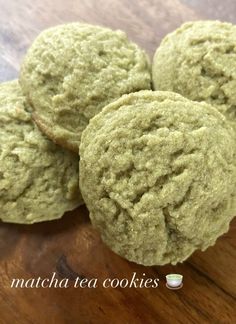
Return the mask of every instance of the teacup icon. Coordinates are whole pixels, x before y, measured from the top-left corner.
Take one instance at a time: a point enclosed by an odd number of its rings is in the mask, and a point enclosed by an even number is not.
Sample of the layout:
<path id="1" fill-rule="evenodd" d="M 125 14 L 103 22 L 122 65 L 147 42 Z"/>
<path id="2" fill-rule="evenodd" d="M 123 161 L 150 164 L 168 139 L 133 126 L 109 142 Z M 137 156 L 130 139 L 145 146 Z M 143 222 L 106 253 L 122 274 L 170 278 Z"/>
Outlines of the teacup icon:
<path id="1" fill-rule="evenodd" d="M 183 275 L 179 274 L 170 274 L 166 275 L 166 284 L 167 288 L 172 289 L 178 289 L 182 288 L 183 284 L 182 282 L 183 280 Z"/>

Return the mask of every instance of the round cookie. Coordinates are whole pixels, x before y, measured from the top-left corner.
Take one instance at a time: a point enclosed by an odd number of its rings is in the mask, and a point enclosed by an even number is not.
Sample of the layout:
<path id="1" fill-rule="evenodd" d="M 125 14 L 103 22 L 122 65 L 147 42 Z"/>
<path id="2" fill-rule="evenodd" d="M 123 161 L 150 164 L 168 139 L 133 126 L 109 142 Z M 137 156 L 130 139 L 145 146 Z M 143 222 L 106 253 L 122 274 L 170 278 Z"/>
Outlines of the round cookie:
<path id="1" fill-rule="evenodd" d="M 205 250 L 209 246 L 214 244 L 217 238 L 228 230 L 229 223 L 235 214 L 236 208 L 236 153 L 234 149 L 233 131 L 223 115 L 210 105 L 191 101 L 177 94 L 165 91 L 161 92 L 141 91 L 141 92 L 125 95 L 115 102 L 110 104 L 92 119 L 82 135 L 80 150 L 80 186 L 82 195 L 89 210 L 92 223 L 101 233 L 103 240 L 111 249 L 129 260 L 146 265 L 162 265 L 168 263 L 175 264 L 184 260 L 197 249 Z"/>
<path id="2" fill-rule="evenodd" d="M 49 140 L 40 132 L 35 124 L 31 120 L 30 114 L 26 111 L 27 103 L 16 80 L 0 84 L 0 140 L 1 144 L 0 155 L 0 219 L 5 222 L 20 223 L 25 223 L 29 224 L 37 222 L 60 218 L 66 211 L 73 209 L 82 203 L 82 198 L 79 191 L 79 186 L 78 179 L 79 175 L 78 164 L 78 156 L 71 152 L 64 150 Z"/>
<path id="3" fill-rule="evenodd" d="M 125 33 L 121 31 L 114 31 L 106 28 L 85 24 L 72 23 L 54 27 L 42 32 L 30 47 L 21 67 L 20 82 L 24 93 L 29 99 L 33 107 L 33 118 L 40 128 L 55 142 L 78 153 L 81 134 L 87 125 L 91 117 L 95 115 L 106 105 L 126 93 L 134 92 L 143 89 L 150 89 L 151 81 L 149 62 L 146 53 L 135 44 L 129 41 Z"/>
<path id="4" fill-rule="evenodd" d="M 236 94 L 235 90 L 236 86 L 236 26 L 229 23 L 224 23 L 217 21 L 197 21 L 183 24 L 182 26 L 165 37 L 161 43 L 155 54 L 152 67 L 153 85 L 155 90 L 162 90 L 173 91 L 181 94 L 187 98 L 198 101 L 204 101 L 213 105 L 221 112 L 225 114 L 230 120 L 234 121 L 236 127 Z"/>

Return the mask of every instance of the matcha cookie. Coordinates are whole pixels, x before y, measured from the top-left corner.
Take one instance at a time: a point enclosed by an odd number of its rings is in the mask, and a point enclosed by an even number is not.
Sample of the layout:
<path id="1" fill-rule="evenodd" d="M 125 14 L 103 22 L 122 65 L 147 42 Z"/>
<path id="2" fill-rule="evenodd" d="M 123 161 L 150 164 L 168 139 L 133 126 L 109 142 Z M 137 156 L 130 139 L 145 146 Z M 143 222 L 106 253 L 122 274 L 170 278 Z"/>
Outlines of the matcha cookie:
<path id="1" fill-rule="evenodd" d="M 79 192 L 78 176 L 78 157 L 72 153 L 61 148 L 50 141 L 38 130 L 37 126 L 32 123 L 30 114 L 25 109 L 27 104 L 19 86 L 17 81 L 13 81 L 0 84 L 0 141 L 1 145 L 0 150 L 0 219 L 6 222 L 23 223 L 32 223 L 60 218 L 66 211 L 73 209 L 83 202 Z"/>
<path id="2" fill-rule="evenodd" d="M 165 37 L 155 54 L 152 69 L 154 89 L 172 91 L 179 93 L 192 100 L 200 101 L 204 101 L 213 105 L 228 118 L 234 122 L 236 128 L 236 94 L 235 90 L 236 86 L 236 26 L 229 23 L 222 23 L 218 21 L 198 21 L 183 24 L 180 28 Z"/>
<path id="3" fill-rule="evenodd" d="M 168 263 L 175 264 L 184 260 L 197 249 L 205 250 L 209 246 L 214 244 L 217 238 L 228 230 L 229 224 L 236 211 L 236 154 L 233 146 L 232 129 L 223 115 L 210 105 L 191 101 L 177 94 L 165 91 L 161 92 L 142 91 L 124 96 L 109 105 L 93 118 L 82 135 L 80 150 L 80 183 L 82 195 L 89 210 L 92 222 L 99 230 L 105 243 L 113 250 L 129 260 L 146 265 L 160 265 Z"/>
<path id="4" fill-rule="evenodd" d="M 128 40 L 126 34 L 120 31 L 113 31 L 107 28 L 77 23 L 72 23 L 52 28 L 42 32 L 34 42 L 28 52 L 21 68 L 20 82 L 24 93 L 29 99 L 33 107 L 33 116 L 35 121 L 45 134 L 57 143 L 78 153 L 81 134 L 87 125 L 91 117 L 95 115 L 106 105 L 124 94 L 144 89 L 150 89 L 151 78 L 149 68 L 149 63 L 145 52 L 136 45 Z"/>

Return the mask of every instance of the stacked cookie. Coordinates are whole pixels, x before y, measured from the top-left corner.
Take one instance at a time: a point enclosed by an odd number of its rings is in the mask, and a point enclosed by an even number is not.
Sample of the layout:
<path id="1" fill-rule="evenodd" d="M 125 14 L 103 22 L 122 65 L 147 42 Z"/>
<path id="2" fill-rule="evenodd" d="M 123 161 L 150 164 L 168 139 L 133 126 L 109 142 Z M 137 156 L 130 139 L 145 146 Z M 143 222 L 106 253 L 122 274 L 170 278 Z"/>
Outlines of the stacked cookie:
<path id="1" fill-rule="evenodd" d="M 125 34 L 120 31 L 113 31 L 109 29 L 85 24 L 74 23 L 56 27 L 45 31 L 36 39 L 26 55 L 21 68 L 20 81 L 23 91 L 32 105 L 34 120 L 43 132 L 51 139 L 58 144 L 77 153 L 79 149 L 81 134 L 91 118 L 95 115 L 106 105 L 124 94 L 150 88 L 150 75 L 148 59 L 146 53 L 135 44 L 130 42 Z"/>
<path id="2" fill-rule="evenodd" d="M 146 265 L 158 265 L 181 262 L 198 249 L 204 250 L 215 243 L 216 239 L 228 230 L 229 224 L 236 213 L 236 138 L 233 129 L 236 119 L 236 98 L 234 89 L 236 80 L 236 27 L 230 24 L 206 21 L 186 24 L 163 40 L 155 55 L 152 70 L 154 91 L 143 91 L 125 96 L 107 106 L 96 116 L 91 121 L 82 135 L 80 150 L 80 184 L 83 197 L 90 212 L 91 221 L 99 230 L 104 241 L 114 251 L 129 260 Z"/>
<path id="3" fill-rule="evenodd" d="M 44 136 L 32 120 L 29 111 L 29 106 L 16 79 L 15 81 L 7 82 L 0 85 L 0 138 L 1 142 L 0 159 L 0 217 L 3 221 L 19 223 L 31 223 L 59 218 L 63 215 L 65 211 L 73 209 L 83 202 L 80 193 L 78 179 L 79 175 L 78 158 L 75 154 L 59 147 Z"/>
<path id="4" fill-rule="evenodd" d="M 234 93 L 236 57 L 234 26 L 217 22 L 196 22 L 185 25 L 165 39 L 156 53 L 153 64 L 153 86 L 156 91 L 151 90 L 150 65 L 146 53 L 128 39 L 123 32 L 85 24 L 73 23 L 52 28 L 40 34 L 28 51 L 21 68 L 19 84 L 15 81 L 0 86 L 0 105 L 1 137 L 0 204 L 3 212 L 0 217 L 5 221 L 27 223 L 58 218 L 66 211 L 82 203 L 79 188 L 90 213 L 91 222 L 100 232 L 103 240 L 112 250 L 131 261 L 147 265 L 153 265 L 182 262 L 197 249 L 205 250 L 209 246 L 214 244 L 217 238 L 228 230 L 229 224 L 236 211 L 236 139 L 234 130 L 236 101 Z"/>
<path id="5" fill-rule="evenodd" d="M 56 27 L 45 31 L 38 37 L 30 48 L 21 67 L 19 83 L 15 81 L 0 84 L 0 115 L 1 129 L 0 134 L 1 140 L 0 163 L 0 217 L 3 221 L 21 223 L 31 223 L 59 218 L 66 212 L 82 204 L 82 199 L 79 188 L 79 158 L 78 153 L 81 134 L 91 118 L 96 114 L 106 105 L 123 94 L 144 89 L 150 89 L 150 66 L 145 52 L 136 45 L 130 42 L 123 32 L 85 24 L 74 23 Z"/>
<path id="6" fill-rule="evenodd" d="M 152 67 L 153 83 L 154 90 L 174 91 L 194 101 L 204 101 L 214 106 L 230 120 L 235 128 L 236 122 L 236 44 L 236 26 L 229 23 L 224 23 L 217 21 L 198 21 L 183 24 L 180 28 L 166 36 L 161 43 L 155 54 Z"/>
<path id="7" fill-rule="evenodd" d="M 97 116 L 92 119 L 82 135 L 80 150 L 80 183 L 83 197 L 89 210 L 92 222 L 100 231 L 103 239 L 114 251 L 129 260 L 146 265 L 158 265 L 183 261 L 197 249 L 205 250 L 209 246 L 214 244 L 217 238 L 228 230 L 229 223 L 235 214 L 236 210 L 236 156 L 233 130 L 222 114 L 208 104 L 191 101 L 175 93 L 166 91 L 142 91 L 124 96 L 106 107 Z"/>

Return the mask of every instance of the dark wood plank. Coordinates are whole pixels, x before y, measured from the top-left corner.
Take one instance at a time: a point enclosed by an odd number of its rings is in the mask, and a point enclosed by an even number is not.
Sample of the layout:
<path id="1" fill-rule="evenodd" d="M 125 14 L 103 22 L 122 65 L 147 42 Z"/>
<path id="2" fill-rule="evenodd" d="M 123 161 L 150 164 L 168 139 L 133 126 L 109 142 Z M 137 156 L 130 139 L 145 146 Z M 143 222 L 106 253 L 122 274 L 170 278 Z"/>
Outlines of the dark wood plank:
<path id="1" fill-rule="evenodd" d="M 176 266 L 152 267 L 144 267 L 127 261 L 114 254 L 102 243 L 98 233 L 91 227 L 85 206 L 66 214 L 61 220 L 29 226 L 16 225 L 0 223 L 0 324 L 24 323 L 44 324 L 125 323 L 235 323 L 236 316 L 236 219 L 232 223 L 229 232 L 217 241 L 216 245 L 203 252 L 197 252 L 184 263 Z M 160 0 L 82 0 L 32 1 L 0 0 L 0 81 L 6 81 L 17 77 L 21 61 L 28 46 L 40 31 L 50 26 L 71 21 L 83 21 L 125 30 L 130 38 L 146 49 L 151 57 L 164 35 L 177 27 L 184 21 L 200 19 L 218 19 L 236 22 L 236 2 L 232 0 L 168 0 L 164 1 Z M 13 278 L 49 278 L 55 271 L 58 279 L 69 278 L 70 287 L 65 289 L 54 288 L 14 289 L 10 287 Z M 138 278 L 160 278 L 159 288 L 115 288 L 102 288 L 102 281 L 107 278 L 131 279 L 134 271 Z M 184 285 L 182 289 L 174 291 L 168 290 L 165 285 L 165 275 L 172 272 L 182 273 L 184 277 Z M 73 288 L 73 279 L 78 276 L 89 279 L 98 278 L 98 288 Z"/>
<path id="2" fill-rule="evenodd" d="M 233 0 L 226 0 L 222 1 L 216 0 L 181 0 L 182 3 L 189 6 L 190 7 L 196 12 L 196 14 L 203 16 L 206 18 L 213 19 L 230 22 L 235 24 L 236 22 L 236 14 L 235 16 L 236 8 L 236 2 Z"/>
<path id="3" fill-rule="evenodd" d="M 235 252 L 227 258 L 218 260 L 214 255 L 223 253 L 221 244 L 226 245 L 227 237 L 222 237 L 214 247 L 203 253 L 197 253 L 190 258 L 186 263 L 176 266 L 152 267 L 144 267 L 128 262 L 111 252 L 101 241 L 98 234 L 91 226 L 85 207 L 83 207 L 66 215 L 62 220 L 30 226 L 18 226 L 7 224 L 1 224 L 0 231 L 1 243 L 0 276 L 1 280 L 0 303 L 1 318 L 7 323 L 17 314 L 21 324 L 27 319 L 35 323 L 49 323 L 48 314 L 58 323 L 86 323 L 90 321 L 94 323 L 104 323 L 110 318 L 117 319 L 117 323 L 135 321 L 139 323 L 154 323 L 158 320 L 168 323 L 173 323 L 173 316 L 178 319 L 180 323 L 195 322 L 200 319 L 202 323 L 207 323 L 211 319 L 213 323 L 221 320 L 227 323 L 232 323 L 235 315 L 235 297 L 233 288 L 235 279 L 235 264 L 231 258 L 235 257 Z M 54 271 L 58 273 L 58 278 L 70 278 L 72 286 L 74 276 L 89 278 L 98 278 L 98 288 L 60 289 L 56 288 L 46 289 L 41 288 L 27 289 L 14 289 L 10 288 L 12 278 L 48 278 Z M 160 286 L 155 289 L 134 288 L 126 289 L 119 288 L 113 289 L 105 289 L 100 285 L 105 278 L 131 278 L 134 271 L 138 278 L 142 278 L 144 273 L 151 278 L 160 278 Z M 184 274 L 184 286 L 181 290 L 175 291 L 168 290 L 165 286 L 165 275 L 171 272 L 178 272 Z M 235 221 L 228 235 L 229 239 L 233 239 L 235 225 Z M 224 271 L 230 264 L 231 269 L 224 277 Z M 14 306 L 14 314 L 7 311 Z M 217 263 L 217 267 L 212 267 L 213 263 Z M 201 255 L 201 262 L 199 262 L 199 254 Z"/>

